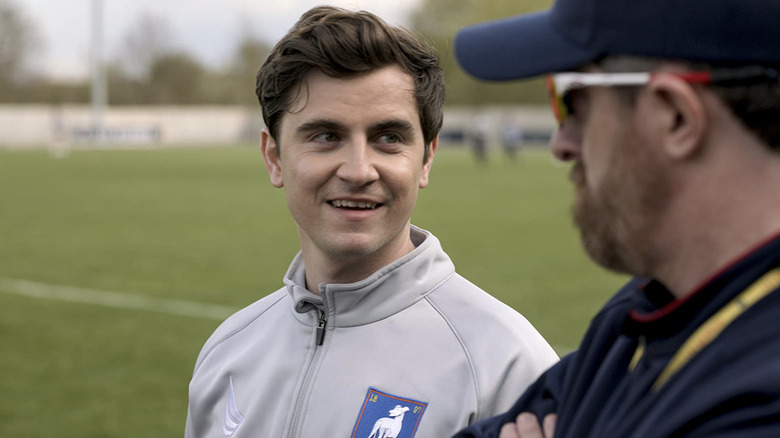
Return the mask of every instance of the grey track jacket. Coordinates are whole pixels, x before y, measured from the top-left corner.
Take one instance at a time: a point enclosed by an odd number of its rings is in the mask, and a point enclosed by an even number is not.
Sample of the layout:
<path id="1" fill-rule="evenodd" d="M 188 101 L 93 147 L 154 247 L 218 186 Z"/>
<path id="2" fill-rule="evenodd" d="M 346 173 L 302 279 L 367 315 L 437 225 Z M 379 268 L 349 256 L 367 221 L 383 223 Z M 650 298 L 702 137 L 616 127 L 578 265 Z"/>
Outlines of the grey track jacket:
<path id="1" fill-rule="evenodd" d="M 411 234 L 416 249 L 359 282 L 351 284 L 320 284 L 321 297 L 305 289 L 304 264 L 299 252 L 284 278 L 285 287 L 240 311 L 224 322 L 207 341 L 197 360 L 190 388 L 185 438 L 226 437 L 281 438 L 293 437 L 358 438 L 447 438 L 470 423 L 506 411 L 529 384 L 558 359 L 555 353 L 525 318 L 457 274 L 453 264 L 433 235 L 412 225 Z"/>

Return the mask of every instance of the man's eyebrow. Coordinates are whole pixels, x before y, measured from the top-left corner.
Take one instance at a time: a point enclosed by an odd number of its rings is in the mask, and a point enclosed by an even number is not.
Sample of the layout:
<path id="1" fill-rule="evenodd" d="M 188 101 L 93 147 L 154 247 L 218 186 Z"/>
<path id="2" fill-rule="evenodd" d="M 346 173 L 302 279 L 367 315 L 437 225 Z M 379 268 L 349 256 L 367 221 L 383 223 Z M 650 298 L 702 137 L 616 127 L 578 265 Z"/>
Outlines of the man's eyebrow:
<path id="1" fill-rule="evenodd" d="M 326 119 L 317 119 L 304 123 L 300 125 L 295 129 L 296 133 L 306 133 L 318 130 L 343 131 L 347 128 L 343 125 L 334 121 Z"/>
<path id="2" fill-rule="evenodd" d="M 414 131 L 414 125 L 408 121 L 400 119 L 394 119 L 377 123 L 371 127 L 375 131 L 392 130 L 396 130 L 410 132 Z"/>
<path id="3" fill-rule="evenodd" d="M 321 130 L 338 131 L 336 132 L 346 131 L 347 127 L 344 125 L 335 121 L 327 119 L 315 119 L 302 124 L 295 129 L 296 133 L 308 133 L 314 131 Z M 374 131 L 395 130 L 409 132 L 414 131 L 414 125 L 408 121 L 401 119 L 393 119 L 391 120 L 382 121 L 371 126 L 371 130 Z"/>

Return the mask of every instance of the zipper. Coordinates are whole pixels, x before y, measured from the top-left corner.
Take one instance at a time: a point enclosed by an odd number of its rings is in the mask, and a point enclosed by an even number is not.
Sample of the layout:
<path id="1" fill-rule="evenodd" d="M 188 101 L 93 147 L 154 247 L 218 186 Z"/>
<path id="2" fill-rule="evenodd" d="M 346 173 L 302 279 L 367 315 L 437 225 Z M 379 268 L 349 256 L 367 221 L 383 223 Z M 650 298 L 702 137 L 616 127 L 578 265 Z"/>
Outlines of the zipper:
<path id="1" fill-rule="evenodd" d="M 293 411 L 293 415 L 289 431 L 289 437 L 298 437 L 299 434 L 300 420 L 303 414 L 304 395 L 308 394 L 310 387 L 310 383 L 314 377 L 314 372 L 312 366 L 317 360 L 319 350 L 317 347 L 323 345 L 327 320 L 327 315 L 325 311 L 317 309 L 318 315 L 318 324 L 315 331 L 316 344 L 307 364 L 306 374 L 300 391 L 297 395 Z"/>
<path id="2" fill-rule="evenodd" d="M 323 345 L 324 338 L 325 334 L 325 328 L 327 321 L 326 312 L 319 310 L 320 315 L 319 317 L 319 321 L 318 325 L 316 329 L 316 335 L 317 345 Z"/>

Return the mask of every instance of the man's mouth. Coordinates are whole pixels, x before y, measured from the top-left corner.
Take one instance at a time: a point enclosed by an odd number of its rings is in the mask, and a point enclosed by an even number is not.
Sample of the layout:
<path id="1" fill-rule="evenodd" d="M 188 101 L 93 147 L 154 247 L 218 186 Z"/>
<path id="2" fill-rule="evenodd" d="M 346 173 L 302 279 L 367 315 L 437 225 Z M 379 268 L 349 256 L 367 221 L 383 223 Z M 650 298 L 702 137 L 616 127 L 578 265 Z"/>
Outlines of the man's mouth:
<path id="1" fill-rule="evenodd" d="M 359 201 L 341 200 L 333 200 L 328 202 L 329 204 L 337 208 L 342 208 L 354 210 L 373 210 L 382 205 L 379 203 Z"/>

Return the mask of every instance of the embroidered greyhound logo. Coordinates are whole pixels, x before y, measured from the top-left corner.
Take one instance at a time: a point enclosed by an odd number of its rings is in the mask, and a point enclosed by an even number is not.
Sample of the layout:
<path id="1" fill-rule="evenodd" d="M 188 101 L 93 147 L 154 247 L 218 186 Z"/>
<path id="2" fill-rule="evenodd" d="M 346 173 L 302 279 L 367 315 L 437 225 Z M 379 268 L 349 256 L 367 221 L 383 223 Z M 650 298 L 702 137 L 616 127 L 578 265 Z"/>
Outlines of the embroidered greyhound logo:
<path id="1" fill-rule="evenodd" d="M 396 405 L 396 407 L 389 411 L 389 417 L 381 418 L 375 422 L 373 429 L 368 438 L 397 438 L 401 430 L 404 414 L 411 409 L 408 407 L 403 407 L 400 405 Z"/>
<path id="2" fill-rule="evenodd" d="M 369 387 L 357 416 L 355 425 L 349 438 L 415 438 L 428 403 L 418 400 L 381 391 L 373 387 Z"/>

